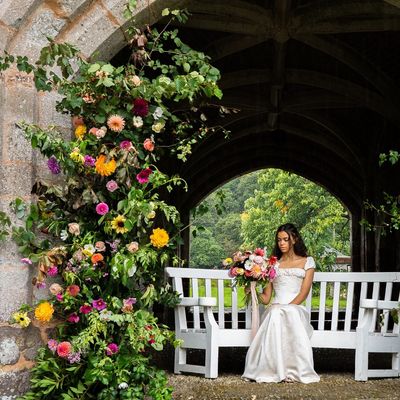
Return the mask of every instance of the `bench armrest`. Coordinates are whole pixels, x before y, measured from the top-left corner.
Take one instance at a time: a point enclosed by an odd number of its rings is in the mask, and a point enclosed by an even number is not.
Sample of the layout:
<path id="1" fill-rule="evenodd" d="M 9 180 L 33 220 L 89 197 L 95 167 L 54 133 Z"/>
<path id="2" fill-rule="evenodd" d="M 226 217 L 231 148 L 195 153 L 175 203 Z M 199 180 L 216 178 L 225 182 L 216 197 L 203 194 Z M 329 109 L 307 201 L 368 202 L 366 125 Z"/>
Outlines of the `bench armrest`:
<path id="1" fill-rule="evenodd" d="M 212 307 L 217 305 L 217 299 L 213 297 L 181 297 L 181 302 L 177 305 L 180 306 L 185 306 L 183 307 L 191 306 L 195 306 Z"/>
<path id="2" fill-rule="evenodd" d="M 360 302 L 360 308 L 371 309 L 390 310 L 396 308 L 398 308 L 399 304 L 399 302 L 395 301 L 382 300 L 366 299 L 362 299 Z"/>

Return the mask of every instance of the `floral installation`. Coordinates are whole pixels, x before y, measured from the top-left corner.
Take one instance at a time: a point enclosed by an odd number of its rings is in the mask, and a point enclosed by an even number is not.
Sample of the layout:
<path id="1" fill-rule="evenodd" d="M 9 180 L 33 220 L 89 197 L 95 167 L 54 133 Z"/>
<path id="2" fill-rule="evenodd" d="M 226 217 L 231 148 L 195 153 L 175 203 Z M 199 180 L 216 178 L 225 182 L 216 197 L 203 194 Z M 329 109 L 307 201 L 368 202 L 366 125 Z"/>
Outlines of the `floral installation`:
<path id="1" fill-rule="evenodd" d="M 60 97 L 56 110 L 71 117 L 71 141 L 53 126 L 46 128 L 22 122 L 18 124 L 31 144 L 47 158 L 46 164 L 51 173 L 58 176 L 57 181 L 38 180 L 32 190 L 37 201 L 29 205 L 17 198 L 12 204 L 13 212 L 26 223 L 9 229 L 23 256 L 23 267 L 37 270 L 32 283 L 48 293 L 48 299 L 32 306 L 24 305 L 12 315 L 12 322 L 26 328 L 31 325 L 55 328 L 45 346 L 38 351 L 35 367 L 31 371 L 31 390 L 22 398 L 31 400 L 41 398 L 70 400 L 75 399 L 172 399 L 172 393 L 164 373 L 151 364 L 151 353 L 162 350 L 167 343 L 177 345 L 173 332 L 159 322 L 153 311 L 154 303 L 172 307 L 179 302 L 178 296 L 164 280 L 164 267 L 181 265 L 176 249 L 180 242 L 181 224 L 178 210 L 165 202 L 160 193 L 173 191 L 175 187 L 186 188 L 186 183 L 178 176 L 169 176 L 159 168 L 164 157 L 177 157 L 180 163 L 186 161 L 193 145 L 220 128 L 207 126 L 200 116 L 207 113 L 207 98 L 223 96 L 217 84 L 221 74 L 209 62 L 209 57 L 190 48 L 179 39 L 178 30 L 147 28 L 143 31 L 131 27 L 128 34 L 132 52 L 131 63 L 121 66 L 99 61 L 89 62 L 81 57 L 78 49 L 68 44 L 50 42 L 42 51 L 36 63 L 30 64 L 26 57 L 7 54 L 0 58 L 0 72 L 14 64 L 21 71 L 33 74 L 37 90 L 58 92 Z M 163 15 L 183 22 L 187 17 L 186 12 L 165 9 Z M 131 12 L 134 1 L 129 0 L 126 13 Z M 10 226 L 10 221 L 0 214 L 3 224 Z M 8 231 L 0 228 L 0 237 L 5 238 Z"/>

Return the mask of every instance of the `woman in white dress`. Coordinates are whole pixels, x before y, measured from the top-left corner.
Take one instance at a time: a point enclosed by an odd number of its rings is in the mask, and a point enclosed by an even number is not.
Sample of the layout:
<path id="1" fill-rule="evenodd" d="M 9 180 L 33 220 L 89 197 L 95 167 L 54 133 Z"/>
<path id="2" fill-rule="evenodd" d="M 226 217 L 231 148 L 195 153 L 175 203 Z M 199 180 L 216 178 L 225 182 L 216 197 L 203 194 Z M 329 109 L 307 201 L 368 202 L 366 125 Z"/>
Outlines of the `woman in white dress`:
<path id="1" fill-rule="evenodd" d="M 307 256 L 307 249 L 296 227 L 292 224 L 283 224 L 276 231 L 274 255 L 278 258 L 276 278 L 266 286 L 260 296 L 263 303 L 268 304 L 274 292 L 273 302 L 267 308 L 263 316 L 263 320 L 249 349 L 246 358 L 246 363 L 243 378 L 260 382 L 287 382 L 296 381 L 304 383 L 318 382 L 320 379 L 314 370 L 312 349 L 310 341 L 313 331 L 306 308 L 301 305 L 305 300 L 310 290 L 314 275 L 315 263 L 313 258 Z"/>

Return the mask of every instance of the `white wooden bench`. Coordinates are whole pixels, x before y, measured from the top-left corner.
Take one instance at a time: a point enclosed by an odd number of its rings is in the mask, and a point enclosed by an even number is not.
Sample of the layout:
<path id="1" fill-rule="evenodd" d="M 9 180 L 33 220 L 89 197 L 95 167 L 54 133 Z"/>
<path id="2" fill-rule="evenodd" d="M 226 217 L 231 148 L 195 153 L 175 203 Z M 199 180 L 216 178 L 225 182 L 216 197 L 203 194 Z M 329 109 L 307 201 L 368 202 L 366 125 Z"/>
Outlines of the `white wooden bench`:
<path id="1" fill-rule="evenodd" d="M 397 308 L 400 300 L 398 293 L 400 282 L 400 273 L 392 272 L 361 273 L 349 272 L 315 272 L 313 285 L 314 293 L 319 286 L 319 305 L 316 310 L 311 307 L 312 296 L 310 292 L 305 305 L 310 315 L 316 315 L 314 321 L 315 328 L 311 341 L 313 348 L 355 349 L 355 379 L 364 381 L 371 377 L 399 377 L 400 347 L 399 326 L 393 323 L 389 316 L 391 308 Z M 181 302 L 175 309 L 175 328 L 176 338 L 182 340 L 183 344 L 175 350 L 175 358 L 174 369 L 175 373 L 187 372 L 203 374 L 208 378 L 216 378 L 218 374 L 218 356 L 220 347 L 248 347 L 251 342 L 251 317 L 250 306 L 240 311 L 238 305 L 238 292 L 226 270 L 218 270 L 183 268 L 166 268 L 166 273 L 172 280 L 174 289 L 182 296 Z M 392 353 L 392 369 L 368 369 L 368 353 Z M 186 362 L 186 349 L 205 349 L 205 365 L 193 365 Z M 231 298 L 231 305 L 229 309 L 224 306 L 224 286 Z M 326 300 L 331 297 L 333 301 L 331 309 L 326 308 Z M 190 296 L 184 295 L 184 288 L 190 289 Z M 356 298 L 360 299 L 358 309 L 355 308 Z M 379 325 L 382 312 L 384 316 Z"/>

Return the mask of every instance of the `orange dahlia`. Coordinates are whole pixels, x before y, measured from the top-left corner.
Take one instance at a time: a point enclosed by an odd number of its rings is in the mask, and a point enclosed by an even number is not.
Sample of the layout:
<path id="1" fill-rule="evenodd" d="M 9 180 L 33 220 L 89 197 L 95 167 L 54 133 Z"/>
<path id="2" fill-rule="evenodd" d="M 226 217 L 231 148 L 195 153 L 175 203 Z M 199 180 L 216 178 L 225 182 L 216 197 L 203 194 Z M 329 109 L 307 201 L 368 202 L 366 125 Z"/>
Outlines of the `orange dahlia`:
<path id="1" fill-rule="evenodd" d="M 113 158 L 109 161 L 107 161 L 107 157 L 104 155 L 99 155 L 96 160 L 95 165 L 96 172 L 103 176 L 108 176 L 114 173 L 116 169 L 116 162 Z"/>
<path id="2" fill-rule="evenodd" d="M 121 132 L 124 128 L 125 124 L 125 120 L 120 116 L 118 115 L 113 115 L 109 117 L 107 121 L 107 124 L 110 129 L 115 132 Z"/>

